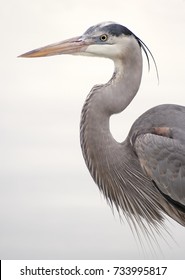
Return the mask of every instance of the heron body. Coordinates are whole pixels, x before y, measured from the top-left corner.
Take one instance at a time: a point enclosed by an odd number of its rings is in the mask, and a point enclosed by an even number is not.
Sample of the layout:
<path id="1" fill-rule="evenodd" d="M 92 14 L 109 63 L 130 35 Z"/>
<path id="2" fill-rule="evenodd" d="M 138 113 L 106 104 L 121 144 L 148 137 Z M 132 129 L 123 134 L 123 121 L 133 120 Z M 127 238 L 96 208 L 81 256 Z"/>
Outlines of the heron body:
<path id="1" fill-rule="evenodd" d="M 130 103 L 139 89 L 142 75 L 142 48 L 148 57 L 147 51 L 152 55 L 146 45 L 126 27 L 112 22 L 106 22 L 91 27 L 81 36 L 35 50 L 22 55 L 22 57 L 35 57 L 60 54 L 75 54 L 105 57 L 113 60 L 115 68 L 112 78 L 105 84 L 94 86 L 87 97 L 82 110 L 80 128 L 80 138 L 83 155 L 91 175 L 111 206 L 115 206 L 119 213 L 123 213 L 129 222 L 137 229 L 138 225 L 148 236 L 153 229 L 157 231 L 163 227 L 164 215 L 166 214 L 185 227 L 185 107 L 171 104 L 161 105 L 148 110 L 135 121 L 125 141 L 119 143 L 113 138 L 109 126 L 110 115 L 122 112 Z M 146 220 L 148 228 L 144 225 Z"/>

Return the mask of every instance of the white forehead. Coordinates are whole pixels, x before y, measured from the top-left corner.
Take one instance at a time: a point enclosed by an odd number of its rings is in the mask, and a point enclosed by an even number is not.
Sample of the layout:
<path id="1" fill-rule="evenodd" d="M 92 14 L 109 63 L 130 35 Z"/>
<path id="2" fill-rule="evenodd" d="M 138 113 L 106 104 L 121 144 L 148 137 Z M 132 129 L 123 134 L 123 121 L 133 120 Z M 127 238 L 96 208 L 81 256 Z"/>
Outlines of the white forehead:
<path id="1" fill-rule="evenodd" d="M 108 25 L 112 24 L 116 24 L 116 22 L 110 21 L 104 21 L 106 22 L 102 22 L 96 25 L 98 27 L 102 28 Z"/>
<path id="2" fill-rule="evenodd" d="M 87 29 L 85 33 L 83 34 L 87 35 L 91 34 L 96 33 L 105 27 L 110 25 L 112 24 L 116 24 L 115 22 L 111 21 L 104 21 L 106 22 L 102 22 L 98 24 L 94 25 Z"/>

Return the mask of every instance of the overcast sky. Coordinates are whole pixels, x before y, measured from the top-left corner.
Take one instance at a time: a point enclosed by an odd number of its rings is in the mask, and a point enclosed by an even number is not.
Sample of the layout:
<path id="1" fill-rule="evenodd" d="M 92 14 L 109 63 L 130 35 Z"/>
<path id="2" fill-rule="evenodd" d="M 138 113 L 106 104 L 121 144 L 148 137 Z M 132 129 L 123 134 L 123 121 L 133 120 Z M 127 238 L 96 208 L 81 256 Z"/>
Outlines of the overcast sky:
<path id="1" fill-rule="evenodd" d="M 89 27 L 100 22 L 110 20 L 115 21 L 128 27 L 146 43 L 151 50 L 157 62 L 160 78 L 158 86 L 154 65 L 148 73 L 145 59 L 142 83 L 139 93 L 127 110 L 111 119 L 111 130 L 116 139 L 122 141 L 126 136 L 133 121 L 148 108 L 163 103 L 185 104 L 184 82 L 185 78 L 185 1 L 181 0 L 139 0 L 90 1 L 82 0 L 75 1 L 67 0 L 15 0 L 0 0 L 1 46 L 0 75 L 1 79 L 0 110 L 0 213 L 0 259 L 133 259 L 154 258 L 181 259 L 185 258 L 185 229 L 170 219 L 167 224 L 173 238 L 165 237 L 167 242 L 159 241 L 161 252 L 157 248 L 155 256 L 147 246 L 142 251 L 134 239 L 126 222 L 120 223 L 119 218 L 113 214 L 89 174 L 82 157 L 79 141 L 79 125 L 81 109 L 86 96 L 94 84 L 105 82 L 110 78 L 113 70 L 112 62 L 104 59 L 63 56 L 35 59 L 18 59 L 17 56 L 29 50 L 81 34 Z"/>

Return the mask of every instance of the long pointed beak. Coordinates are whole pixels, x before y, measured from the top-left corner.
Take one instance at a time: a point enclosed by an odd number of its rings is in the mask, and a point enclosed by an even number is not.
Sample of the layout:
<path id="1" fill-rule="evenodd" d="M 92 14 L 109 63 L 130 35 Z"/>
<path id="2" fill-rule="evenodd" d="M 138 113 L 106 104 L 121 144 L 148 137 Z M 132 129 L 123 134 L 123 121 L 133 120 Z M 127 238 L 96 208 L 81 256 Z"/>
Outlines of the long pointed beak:
<path id="1" fill-rule="evenodd" d="M 61 42 L 45 46 L 46 47 L 39 48 L 23 54 L 18 57 L 22 57 L 29 58 L 39 57 L 50 56 L 62 54 L 79 54 L 85 52 L 86 49 L 91 43 L 86 40 L 84 40 L 80 35 L 79 37 L 75 37 Z"/>

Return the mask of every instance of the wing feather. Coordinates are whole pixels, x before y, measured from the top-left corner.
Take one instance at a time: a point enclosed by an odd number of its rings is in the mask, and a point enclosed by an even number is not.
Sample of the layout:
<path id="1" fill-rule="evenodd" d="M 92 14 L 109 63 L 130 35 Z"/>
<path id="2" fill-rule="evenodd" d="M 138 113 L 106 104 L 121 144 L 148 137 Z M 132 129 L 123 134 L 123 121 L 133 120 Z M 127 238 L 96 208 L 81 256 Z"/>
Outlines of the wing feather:
<path id="1" fill-rule="evenodd" d="M 138 136 L 135 142 L 134 146 L 139 159 L 141 165 L 146 174 L 152 179 L 160 191 L 169 201 L 174 202 L 185 209 L 185 147 L 182 142 L 177 139 L 170 138 L 150 133 L 146 133 Z"/>

